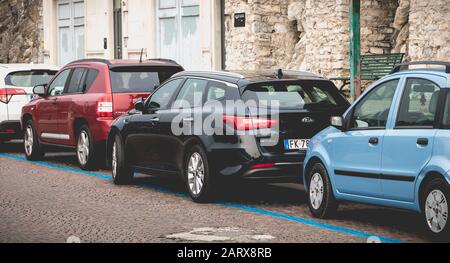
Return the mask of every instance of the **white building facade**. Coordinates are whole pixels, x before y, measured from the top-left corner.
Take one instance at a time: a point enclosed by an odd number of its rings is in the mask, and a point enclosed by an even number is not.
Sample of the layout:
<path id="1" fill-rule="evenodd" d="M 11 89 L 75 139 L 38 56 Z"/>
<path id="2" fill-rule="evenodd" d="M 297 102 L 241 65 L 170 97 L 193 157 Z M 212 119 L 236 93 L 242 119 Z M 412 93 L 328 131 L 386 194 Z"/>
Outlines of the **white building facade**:
<path id="1" fill-rule="evenodd" d="M 150 58 L 166 58 L 175 60 L 189 70 L 218 70 L 222 68 L 222 62 L 221 5 L 220 0 L 43 0 L 43 24 L 44 38 L 42 43 L 45 62 L 62 66 L 71 61 L 84 58 L 129 59 L 139 59 L 142 51 L 143 59 Z"/>

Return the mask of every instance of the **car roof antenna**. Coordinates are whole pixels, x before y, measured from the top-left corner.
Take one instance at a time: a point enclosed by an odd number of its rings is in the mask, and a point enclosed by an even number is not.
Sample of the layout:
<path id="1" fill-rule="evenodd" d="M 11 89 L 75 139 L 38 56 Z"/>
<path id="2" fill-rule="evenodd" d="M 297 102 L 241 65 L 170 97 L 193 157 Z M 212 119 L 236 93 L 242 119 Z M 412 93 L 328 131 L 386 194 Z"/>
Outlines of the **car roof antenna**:
<path id="1" fill-rule="evenodd" d="M 141 63 L 144 61 L 142 61 L 144 49 L 143 47 L 141 50 L 140 58 L 139 62 Z"/>
<path id="2" fill-rule="evenodd" d="M 283 73 L 282 69 L 278 69 L 275 73 L 277 78 L 280 79 L 282 79 L 284 74 Z"/>

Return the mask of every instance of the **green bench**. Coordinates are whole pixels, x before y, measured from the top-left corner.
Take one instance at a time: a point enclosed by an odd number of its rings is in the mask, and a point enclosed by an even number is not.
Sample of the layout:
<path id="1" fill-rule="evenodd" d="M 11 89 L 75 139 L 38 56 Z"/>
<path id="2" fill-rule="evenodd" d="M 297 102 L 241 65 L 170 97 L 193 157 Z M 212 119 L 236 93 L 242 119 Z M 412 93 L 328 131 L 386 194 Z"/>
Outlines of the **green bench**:
<path id="1" fill-rule="evenodd" d="M 378 54 L 362 55 L 360 59 L 361 67 L 361 80 L 366 81 L 372 81 L 377 80 L 391 73 L 395 66 L 402 63 L 405 53 L 394 53 L 392 54 Z M 344 87 L 350 84 L 350 77 L 334 77 L 329 80 L 336 81 L 342 81 L 343 85 L 339 88 L 341 92 L 344 88 Z"/>

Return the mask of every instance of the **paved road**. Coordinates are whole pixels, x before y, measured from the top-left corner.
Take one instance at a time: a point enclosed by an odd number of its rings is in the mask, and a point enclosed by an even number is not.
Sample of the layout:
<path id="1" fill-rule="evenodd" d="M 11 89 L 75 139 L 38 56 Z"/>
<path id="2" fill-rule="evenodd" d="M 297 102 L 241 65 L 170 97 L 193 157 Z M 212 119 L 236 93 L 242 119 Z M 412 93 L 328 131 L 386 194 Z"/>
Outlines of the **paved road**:
<path id="1" fill-rule="evenodd" d="M 186 195 L 181 184 L 176 180 L 160 177 L 138 176 L 133 186 L 113 186 L 108 171 L 84 172 L 76 168 L 74 155 L 70 153 L 49 153 L 43 162 L 34 163 L 25 161 L 21 149 L 21 144 L 9 143 L 0 150 L 0 242 L 64 242 L 68 241 L 96 242 L 276 242 L 367 242 L 368 237 L 376 236 L 385 242 L 427 242 L 424 232 L 420 228 L 420 216 L 402 211 L 356 204 L 343 204 L 340 209 L 336 219 L 324 221 L 311 218 L 308 211 L 305 194 L 299 185 L 244 184 L 223 190 L 219 202 L 215 204 L 194 204 Z"/>

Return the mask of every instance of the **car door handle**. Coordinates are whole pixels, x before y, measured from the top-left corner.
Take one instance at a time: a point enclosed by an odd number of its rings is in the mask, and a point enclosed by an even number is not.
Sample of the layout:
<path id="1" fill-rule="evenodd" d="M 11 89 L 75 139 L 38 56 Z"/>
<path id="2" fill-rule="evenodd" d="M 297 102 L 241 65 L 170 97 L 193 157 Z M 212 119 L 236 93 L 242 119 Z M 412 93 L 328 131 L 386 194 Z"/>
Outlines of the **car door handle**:
<path id="1" fill-rule="evenodd" d="M 55 105 L 59 102 L 58 101 L 55 97 L 55 99 L 52 99 L 52 104 Z"/>
<path id="2" fill-rule="evenodd" d="M 377 145 L 379 143 L 379 139 L 374 137 L 375 138 L 370 138 L 369 140 L 369 144 L 373 145 Z"/>
<path id="3" fill-rule="evenodd" d="M 417 144 L 423 146 L 427 146 L 429 142 L 430 141 L 426 138 L 418 138 L 417 140 Z"/>

